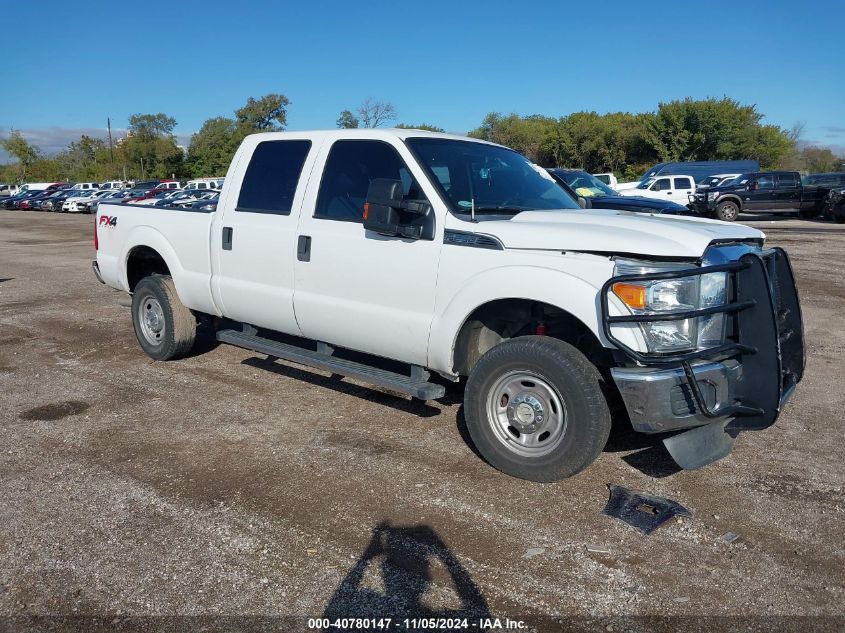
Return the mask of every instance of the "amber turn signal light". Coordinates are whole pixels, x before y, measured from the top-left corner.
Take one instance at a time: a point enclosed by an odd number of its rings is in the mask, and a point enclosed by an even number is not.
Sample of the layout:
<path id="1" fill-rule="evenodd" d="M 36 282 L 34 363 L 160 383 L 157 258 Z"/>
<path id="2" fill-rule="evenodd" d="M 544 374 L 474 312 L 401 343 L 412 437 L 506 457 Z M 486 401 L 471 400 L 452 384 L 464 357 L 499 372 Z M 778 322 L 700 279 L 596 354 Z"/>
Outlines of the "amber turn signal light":
<path id="1" fill-rule="evenodd" d="M 645 308 L 646 300 L 646 290 L 645 286 L 637 284 L 621 282 L 617 282 L 612 285 L 613 292 L 630 308 L 641 310 Z"/>

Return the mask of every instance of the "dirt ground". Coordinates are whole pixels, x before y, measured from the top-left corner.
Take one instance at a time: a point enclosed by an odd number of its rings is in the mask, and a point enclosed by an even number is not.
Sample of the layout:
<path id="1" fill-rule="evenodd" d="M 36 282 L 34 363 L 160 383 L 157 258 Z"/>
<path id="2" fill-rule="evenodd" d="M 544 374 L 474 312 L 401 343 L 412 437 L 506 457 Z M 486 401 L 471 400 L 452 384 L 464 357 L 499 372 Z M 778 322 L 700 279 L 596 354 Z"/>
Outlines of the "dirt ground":
<path id="1" fill-rule="evenodd" d="M 394 616 L 391 628 L 423 630 L 404 617 L 468 617 L 470 630 L 485 630 L 483 617 L 522 620 L 523 630 L 627 630 L 736 628 L 740 630 L 841 630 L 845 625 L 845 444 L 843 440 L 845 400 L 845 226 L 786 219 L 750 221 L 791 254 L 802 296 L 808 351 L 807 375 L 777 424 L 766 431 L 741 434 L 731 456 L 697 471 L 678 471 L 657 439 L 616 428 L 605 451 L 592 467 L 572 480 L 546 486 L 512 478 L 495 471 L 474 454 L 463 427 L 460 392 L 451 390 L 441 402 L 417 403 L 320 373 L 266 360 L 262 355 L 207 342 L 189 359 L 161 364 L 146 357 L 136 342 L 124 296 L 96 282 L 92 270 L 92 217 L 0 210 L 0 631 L 100 625 L 106 628 L 186 630 L 201 622 L 209 630 L 308 630 L 308 618 Z M 693 519 L 674 520 L 648 536 L 602 513 L 611 483 L 673 499 L 692 511 Z"/>

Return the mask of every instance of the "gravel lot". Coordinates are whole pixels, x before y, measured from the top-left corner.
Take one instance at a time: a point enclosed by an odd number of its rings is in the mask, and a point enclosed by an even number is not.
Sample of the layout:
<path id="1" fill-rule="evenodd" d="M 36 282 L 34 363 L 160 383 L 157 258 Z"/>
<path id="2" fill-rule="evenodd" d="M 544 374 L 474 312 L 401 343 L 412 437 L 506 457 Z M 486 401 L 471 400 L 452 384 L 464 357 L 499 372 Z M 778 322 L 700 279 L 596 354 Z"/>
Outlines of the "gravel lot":
<path id="1" fill-rule="evenodd" d="M 185 630 L 199 623 L 211 630 L 306 630 L 308 617 L 456 615 L 521 619 L 529 630 L 642 630 L 726 627 L 757 630 L 842 629 L 845 625 L 845 445 L 843 441 L 845 354 L 845 226 L 786 219 L 751 221 L 791 254 L 802 294 L 808 350 L 807 376 L 777 424 L 764 432 L 741 434 L 731 457 L 698 471 L 677 471 L 658 440 L 616 428 L 598 462 L 577 478 L 549 486 L 522 481 L 498 473 L 474 455 L 463 430 L 460 391 L 450 391 L 442 402 L 423 404 L 380 392 L 326 374 L 266 360 L 262 355 L 209 342 L 192 358 L 170 363 L 152 362 L 137 346 L 123 295 L 97 283 L 90 271 L 92 217 L 0 210 L 0 630 L 90 627 L 94 621 L 72 618 L 98 615 L 104 628 Z M 672 499 L 690 509 L 694 518 L 673 521 L 647 536 L 602 513 L 610 482 Z M 159 618 L 134 616 L 244 616 L 252 619 Z M 727 531 L 740 535 L 732 544 L 722 540 Z"/>

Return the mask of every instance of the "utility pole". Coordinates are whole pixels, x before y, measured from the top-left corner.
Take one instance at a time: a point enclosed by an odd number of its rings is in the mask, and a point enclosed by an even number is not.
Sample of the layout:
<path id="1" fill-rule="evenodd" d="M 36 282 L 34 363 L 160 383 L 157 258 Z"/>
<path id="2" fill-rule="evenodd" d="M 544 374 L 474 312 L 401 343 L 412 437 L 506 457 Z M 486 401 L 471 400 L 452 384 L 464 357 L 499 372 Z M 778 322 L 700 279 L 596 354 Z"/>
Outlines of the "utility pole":
<path id="1" fill-rule="evenodd" d="M 110 122 L 110 118 L 107 118 L 108 137 L 109 141 L 110 159 L 112 166 L 113 171 L 114 169 L 114 165 L 113 146 L 111 129 Z"/>

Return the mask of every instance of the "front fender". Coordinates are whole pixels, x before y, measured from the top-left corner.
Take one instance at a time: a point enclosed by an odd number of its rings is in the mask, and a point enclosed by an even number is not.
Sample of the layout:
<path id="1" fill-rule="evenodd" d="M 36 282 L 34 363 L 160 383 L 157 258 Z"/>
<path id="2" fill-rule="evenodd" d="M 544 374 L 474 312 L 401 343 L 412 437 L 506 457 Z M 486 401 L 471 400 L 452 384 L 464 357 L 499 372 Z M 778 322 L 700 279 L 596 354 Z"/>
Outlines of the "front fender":
<path id="1" fill-rule="evenodd" d="M 616 347 L 604 336 L 601 325 L 599 294 L 600 286 L 560 270 L 538 266 L 518 265 L 486 270 L 470 278 L 445 301 L 443 311 L 439 310 L 432 324 L 427 365 L 432 369 L 449 374 L 454 374 L 454 350 L 461 327 L 477 308 L 492 301 L 504 299 L 521 299 L 545 303 L 560 308 L 579 320 L 596 336 L 603 346 L 610 348 Z M 640 347 L 634 331 L 620 335 L 635 349 Z M 623 314 L 617 301 L 611 300 L 610 308 L 613 313 Z M 605 280 L 613 273 L 611 263 Z"/>

